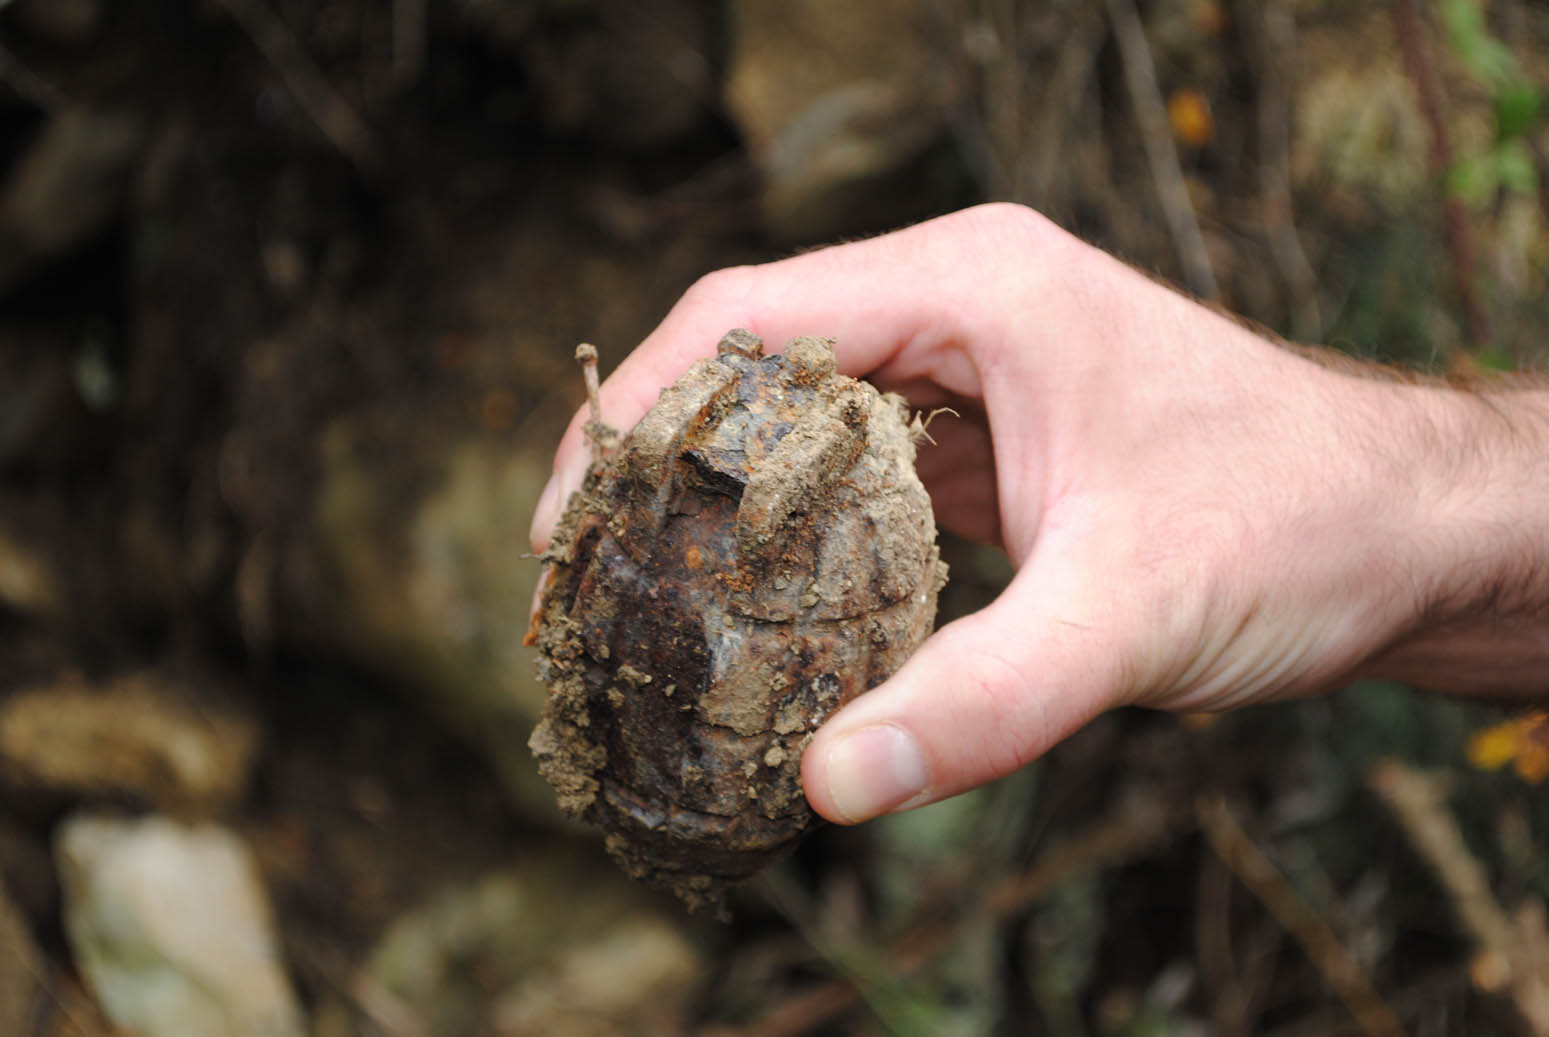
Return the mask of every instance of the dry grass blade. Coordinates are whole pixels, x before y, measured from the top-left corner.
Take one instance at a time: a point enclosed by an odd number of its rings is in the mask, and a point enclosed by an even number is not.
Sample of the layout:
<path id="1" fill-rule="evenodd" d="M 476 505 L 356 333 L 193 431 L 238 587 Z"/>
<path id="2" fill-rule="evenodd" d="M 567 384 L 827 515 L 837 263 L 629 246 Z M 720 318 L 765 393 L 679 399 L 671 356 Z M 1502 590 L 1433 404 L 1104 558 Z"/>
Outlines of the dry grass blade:
<path id="1" fill-rule="evenodd" d="M 1395 1014 L 1374 988 L 1366 974 L 1327 923 L 1301 899 L 1269 858 L 1256 846 L 1232 815 L 1223 798 L 1202 796 L 1197 805 L 1198 820 L 1209 843 L 1235 875 L 1251 891 L 1295 940 L 1367 1034 L 1398 1037 L 1404 1033 Z"/>
<path id="2" fill-rule="evenodd" d="M 1293 335 L 1301 341 L 1319 342 L 1323 331 L 1316 275 L 1302 246 L 1295 224 L 1290 169 L 1291 78 L 1295 60 L 1296 36 L 1293 10 L 1285 3 L 1262 3 L 1258 0 L 1237 0 L 1232 9 L 1248 44 L 1256 53 L 1259 72 L 1257 116 L 1258 168 L 1263 219 L 1271 254 L 1289 293 Z"/>
<path id="3" fill-rule="evenodd" d="M 1413 847 L 1431 866 L 1452 904 L 1457 917 L 1480 950 L 1472 968 L 1475 986 L 1506 991 L 1533 1033 L 1549 1033 L 1549 964 L 1543 960 L 1544 931 L 1541 912 L 1524 911 L 1515 922 L 1493 895 L 1484 869 L 1468 848 L 1446 803 L 1443 782 L 1394 759 L 1379 762 L 1370 772 L 1369 783 L 1394 816 Z"/>
<path id="4" fill-rule="evenodd" d="M 1166 107 L 1157 79 L 1148 41 L 1133 0 L 1106 0 L 1107 10 L 1121 56 L 1126 81 L 1153 180 L 1190 290 L 1205 299 L 1218 300 L 1220 292 L 1182 171 L 1177 151 L 1170 133 Z"/>
<path id="5" fill-rule="evenodd" d="M 1431 133 L 1430 159 L 1433 175 L 1443 179 L 1453 167 L 1452 146 L 1442 110 L 1441 87 L 1424 38 L 1424 27 L 1417 0 L 1396 0 L 1395 17 L 1406 68 L 1415 85 L 1421 110 Z M 1492 336 L 1491 321 L 1474 282 L 1475 249 L 1472 231 L 1463 202 L 1449 193 L 1443 199 L 1446 244 L 1450 254 L 1460 304 L 1463 310 L 1470 346 L 1477 348 L 1488 343 Z"/>

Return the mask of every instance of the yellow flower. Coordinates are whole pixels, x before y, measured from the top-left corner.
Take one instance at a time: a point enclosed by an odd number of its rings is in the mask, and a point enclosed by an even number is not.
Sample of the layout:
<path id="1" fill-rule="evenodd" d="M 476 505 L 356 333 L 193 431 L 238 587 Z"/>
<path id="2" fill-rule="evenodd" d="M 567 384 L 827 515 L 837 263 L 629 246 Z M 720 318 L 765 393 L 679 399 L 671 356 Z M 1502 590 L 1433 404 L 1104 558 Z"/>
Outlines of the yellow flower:
<path id="1" fill-rule="evenodd" d="M 1174 90 L 1168 100 L 1167 109 L 1172 130 L 1177 139 L 1191 147 L 1201 147 L 1210 142 L 1214 135 L 1215 128 L 1209 100 L 1203 92 L 1197 88 L 1187 87 Z"/>
<path id="2" fill-rule="evenodd" d="M 1514 759 L 1517 752 L 1518 734 L 1516 722 L 1512 721 L 1487 727 L 1474 732 L 1468 740 L 1465 752 L 1468 762 L 1476 769 L 1491 771 L 1499 770 Z"/>
<path id="3" fill-rule="evenodd" d="M 1477 769 L 1495 771 L 1511 764 L 1516 775 L 1525 781 L 1536 785 L 1549 777 L 1549 713 L 1535 712 L 1473 732 L 1466 744 L 1465 754 L 1469 764 Z"/>

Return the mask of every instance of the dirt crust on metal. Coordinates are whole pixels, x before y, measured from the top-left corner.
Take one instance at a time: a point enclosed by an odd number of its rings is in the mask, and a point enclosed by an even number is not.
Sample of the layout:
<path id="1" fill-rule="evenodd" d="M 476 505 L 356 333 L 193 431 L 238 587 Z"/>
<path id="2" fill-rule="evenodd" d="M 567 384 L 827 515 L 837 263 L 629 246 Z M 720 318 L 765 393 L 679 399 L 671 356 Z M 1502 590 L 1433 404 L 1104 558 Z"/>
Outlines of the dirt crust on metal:
<path id="1" fill-rule="evenodd" d="M 831 340 L 799 337 L 774 356 L 748 331 L 734 330 L 674 384 L 613 452 L 593 463 L 582 489 L 571 497 L 553 538 L 538 619 L 539 673 L 551 696 L 529 743 L 564 812 L 604 829 L 608 850 L 631 875 L 674 891 L 692 907 L 721 906 L 725 889 L 791 850 L 816 822 L 800 787 L 800 757 L 814 730 L 840 706 L 894 674 L 932 629 L 938 592 L 945 582 L 930 501 L 914 470 L 915 447 L 904 400 L 836 372 Z"/>

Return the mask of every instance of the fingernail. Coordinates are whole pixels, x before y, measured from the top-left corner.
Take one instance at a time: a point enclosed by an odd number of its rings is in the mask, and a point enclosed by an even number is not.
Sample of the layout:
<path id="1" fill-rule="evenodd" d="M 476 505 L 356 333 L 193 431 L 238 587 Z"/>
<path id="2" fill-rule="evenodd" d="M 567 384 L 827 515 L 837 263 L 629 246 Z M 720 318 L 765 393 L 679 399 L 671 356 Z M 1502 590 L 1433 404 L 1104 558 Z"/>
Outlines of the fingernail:
<path id="1" fill-rule="evenodd" d="M 927 779 L 923 759 L 912 735 L 896 725 L 882 724 L 862 728 L 844 738 L 828 750 L 826 771 L 829 796 L 839 813 L 850 823 L 863 821 L 898 807 L 924 791 Z"/>

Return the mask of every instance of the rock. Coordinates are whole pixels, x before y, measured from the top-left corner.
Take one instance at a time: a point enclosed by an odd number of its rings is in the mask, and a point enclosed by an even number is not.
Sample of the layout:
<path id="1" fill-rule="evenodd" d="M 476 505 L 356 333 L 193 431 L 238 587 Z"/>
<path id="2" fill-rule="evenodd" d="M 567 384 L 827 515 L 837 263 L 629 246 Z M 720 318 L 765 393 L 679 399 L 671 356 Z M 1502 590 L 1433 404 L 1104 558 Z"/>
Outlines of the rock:
<path id="1" fill-rule="evenodd" d="M 65 821 L 56 839 L 56 855 L 64 896 L 64 927 L 74 959 L 109 1019 L 119 1028 L 148 1037 L 195 1037 L 210 1034 L 286 1037 L 306 1032 L 300 1008 L 281 963 L 267 899 L 248 848 L 232 833 L 215 825 L 187 826 L 156 816 L 136 821 L 80 814 Z"/>
<path id="2" fill-rule="evenodd" d="M 93 798 L 129 796 L 167 811 L 200 815 L 217 813 L 233 804 L 246 789 L 258 742 L 258 728 L 252 719 L 195 701 L 187 690 L 165 676 L 149 671 L 122 676 L 102 685 L 91 685 L 76 676 L 26 689 L 0 700 L 0 776 L 14 789 L 35 794 Z"/>
<path id="3" fill-rule="evenodd" d="M 900 5 L 889 0 L 836 4 L 807 0 L 778 4 L 738 0 L 732 4 L 732 40 L 724 102 L 748 140 L 749 149 L 764 176 L 763 212 L 769 232 L 782 239 L 813 239 L 854 231 L 882 186 L 899 176 L 909 180 L 913 197 L 928 194 L 923 177 L 906 176 L 944 134 L 956 92 L 945 62 L 934 52 L 924 25 L 908 26 L 908 19 L 925 19 L 924 5 Z M 895 203 L 891 220 L 902 219 Z"/>
<path id="4" fill-rule="evenodd" d="M 657 902 L 610 867 L 603 859 L 557 843 L 467 884 L 455 886 L 391 924 L 368 959 L 366 975 L 427 1033 L 592 1034 L 685 1032 L 686 1014 L 707 966 L 678 923 L 663 913 Z"/>
<path id="5" fill-rule="evenodd" d="M 0 1033 L 19 1034 L 28 1032 L 33 1014 L 33 1001 L 40 994 L 38 978 L 42 970 L 39 952 L 24 918 L 7 897 L 5 889 L 0 886 Z"/>
<path id="6" fill-rule="evenodd" d="M 393 498 L 393 475 L 372 464 L 370 446 L 347 418 L 330 427 L 322 436 L 322 484 L 316 514 L 318 543 L 335 578 L 329 588 L 342 638 L 355 656 L 401 676 L 428 692 L 424 700 L 448 727 L 484 748 L 516 801 L 546 815 L 553 812 L 549 791 L 535 772 L 524 745 L 542 707 L 544 692 L 533 678 L 529 652 L 521 644 L 540 567 L 535 559 L 522 559 L 531 507 L 549 473 L 536 458 L 475 441 L 448 447 L 439 485 L 433 485 L 383 532 L 383 500 Z"/>
<path id="7" fill-rule="evenodd" d="M 361 298 L 342 298 L 306 312 L 244 348 L 233 426 L 220 448 L 219 500 L 240 523 L 243 549 L 235 596 L 247 645 L 256 657 L 273 650 L 338 661 L 378 676 L 383 689 L 405 694 L 489 760 L 517 809 L 542 823 L 558 820 L 552 796 L 533 766 L 525 741 L 546 697 L 533 672 L 531 651 L 522 647 L 540 564 L 528 556 L 527 529 L 560 432 L 584 396 L 571 354 L 582 337 L 598 341 L 611 362 L 647 333 L 663 311 L 713 261 L 710 252 L 618 244 L 586 232 L 547 204 L 525 203 L 514 217 L 484 226 L 459 223 L 401 248 L 403 254 L 436 257 L 442 240 L 459 241 L 457 265 L 415 264 L 412 278 Z M 370 345 L 339 352 L 344 341 Z"/>

